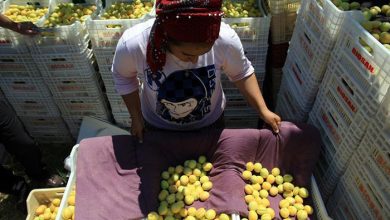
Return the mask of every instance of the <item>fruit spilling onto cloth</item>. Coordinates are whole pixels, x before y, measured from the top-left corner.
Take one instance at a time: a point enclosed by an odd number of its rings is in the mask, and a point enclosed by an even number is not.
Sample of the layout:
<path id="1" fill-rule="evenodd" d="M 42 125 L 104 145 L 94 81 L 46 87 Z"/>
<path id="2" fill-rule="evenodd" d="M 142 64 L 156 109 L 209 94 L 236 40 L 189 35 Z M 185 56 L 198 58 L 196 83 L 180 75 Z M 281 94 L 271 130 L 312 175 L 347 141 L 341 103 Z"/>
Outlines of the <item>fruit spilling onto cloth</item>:
<path id="1" fill-rule="evenodd" d="M 35 23 L 36 22 L 48 12 L 48 8 L 46 7 L 36 7 L 32 5 L 14 5 L 12 3 L 4 13 L 4 15 L 8 17 L 10 19 L 15 22 L 26 22 L 31 21 L 29 22 Z"/>
<path id="2" fill-rule="evenodd" d="M 268 219 L 275 219 L 275 211 L 270 206 L 269 196 L 275 197 L 277 194 L 281 194 L 284 198 L 279 203 L 279 214 L 281 218 L 286 219 L 290 217 L 295 217 L 299 220 L 307 219 L 313 212 L 313 208 L 308 205 L 304 205 L 304 199 L 309 198 L 309 193 L 307 189 L 303 187 L 294 186 L 293 181 L 293 176 L 289 174 L 281 175 L 280 173 L 280 169 L 275 167 L 269 172 L 267 168 L 263 167 L 261 163 L 248 162 L 246 165 L 246 169 L 242 173 L 242 177 L 246 182 L 244 189 L 246 195 L 244 199 L 248 206 L 249 213 L 248 214 L 247 220 Z"/>
<path id="3" fill-rule="evenodd" d="M 213 185 L 209 178 L 208 173 L 214 166 L 209 162 L 205 156 L 200 156 L 197 161 L 195 160 L 186 160 L 183 165 L 178 165 L 175 167 L 169 167 L 168 170 L 162 172 L 161 177 L 162 179 L 160 184 L 161 190 L 158 196 L 160 203 L 157 211 L 149 213 L 147 217 L 148 220 L 173 219 L 181 219 L 192 220 L 209 219 L 230 220 L 229 216 L 223 213 L 217 214 L 215 210 L 211 209 L 199 208 L 197 209 L 193 207 L 186 208 L 185 206 L 191 206 L 196 200 L 205 201 L 210 197 L 209 191 L 212 189 Z"/>
<path id="4" fill-rule="evenodd" d="M 117 2 L 108 7 L 105 11 L 101 17 L 103 19 L 137 19 L 143 17 L 143 16 L 151 11 L 153 7 L 153 2 L 149 1 L 142 2 L 141 0 L 136 0 L 130 3 L 121 2 Z"/>
<path id="5" fill-rule="evenodd" d="M 45 20 L 44 26 L 47 27 L 53 27 L 61 25 L 70 25 L 77 21 L 82 22 L 84 22 L 87 18 L 91 16 L 97 8 L 96 5 L 85 5 L 81 4 L 65 3 L 60 3 L 59 5 L 55 7 L 54 11 L 52 12 L 47 20 Z"/>
<path id="6" fill-rule="evenodd" d="M 55 198 L 52 200 L 47 204 L 43 204 L 39 205 L 37 209 L 35 211 L 35 215 L 34 220 L 53 220 L 56 218 L 61 201 L 61 199 L 57 198 Z"/>

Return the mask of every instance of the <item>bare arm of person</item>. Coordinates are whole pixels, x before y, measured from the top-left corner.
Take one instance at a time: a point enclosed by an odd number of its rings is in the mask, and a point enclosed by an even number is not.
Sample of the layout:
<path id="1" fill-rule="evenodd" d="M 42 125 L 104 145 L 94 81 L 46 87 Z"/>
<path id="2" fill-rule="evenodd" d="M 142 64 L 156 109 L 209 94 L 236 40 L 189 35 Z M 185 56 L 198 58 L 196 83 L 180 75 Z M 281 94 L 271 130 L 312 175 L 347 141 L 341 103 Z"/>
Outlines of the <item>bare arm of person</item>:
<path id="1" fill-rule="evenodd" d="M 122 95 L 122 97 L 124 101 L 131 116 L 131 121 L 132 119 L 131 126 L 131 134 L 135 136 L 141 144 L 143 141 L 144 123 L 142 114 L 141 109 L 141 105 L 139 95 L 139 91 L 137 90 L 127 95 Z"/>
<path id="2" fill-rule="evenodd" d="M 18 23 L 13 21 L 4 15 L 2 14 L 0 14 L 0 26 L 19 33 L 25 35 L 35 35 L 39 33 L 39 28 L 31 22 L 22 22 Z"/>
<path id="3" fill-rule="evenodd" d="M 272 127 L 273 131 L 277 133 L 279 132 L 279 127 L 281 122 L 281 118 L 276 114 L 269 110 L 265 102 L 258 84 L 255 74 L 254 73 L 249 76 L 240 80 L 236 81 L 235 84 L 236 86 L 244 96 L 251 106 L 259 113 L 260 117 L 261 118 L 268 124 Z"/>

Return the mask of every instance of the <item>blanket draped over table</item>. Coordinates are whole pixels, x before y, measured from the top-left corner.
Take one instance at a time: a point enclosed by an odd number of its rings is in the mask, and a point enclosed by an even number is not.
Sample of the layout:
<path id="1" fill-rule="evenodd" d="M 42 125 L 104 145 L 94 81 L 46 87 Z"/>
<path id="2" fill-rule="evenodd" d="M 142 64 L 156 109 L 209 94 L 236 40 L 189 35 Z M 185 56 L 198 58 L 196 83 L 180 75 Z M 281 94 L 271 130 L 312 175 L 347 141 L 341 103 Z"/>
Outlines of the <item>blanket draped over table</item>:
<path id="1" fill-rule="evenodd" d="M 237 213 L 247 217 L 247 206 L 244 200 L 245 193 L 244 189 L 245 181 L 241 178 L 241 174 L 247 162 L 261 162 L 263 166 L 270 170 L 274 167 L 279 167 L 282 174 L 289 173 L 294 177 L 294 184 L 310 188 L 310 178 L 320 151 L 321 141 L 318 131 L 312 126 L 305 124 L 295 124 L 288 122 L 283 122 L 278 135 L 267 129 L 230 129 L 218 130 L 206 129 L 201 131 L 187 132 L 174 132 L 152 131 L 145 133 L 143 144 L 140 144 L 131 137 L 126 135 L 98 137 L 82 140 L 79 146 L 76 169 L 76 202 L 75 217 L 80 220 L 93 219 L 97 220 L 104 219 L 126 220 L 143 218 L 151 211 L 156 211 L 159 203 L 157 197 L 160 190 L 161 172 L 165 170 L 170 166 L 182 165 L 187 159 L 196 159 L 201 155 L 206 155 L 209 161 L 214 165 L 209 175 L 214 187 L 210 190 L 210 198 L 204 202 L 196 202 L 192 205 L 196 207 L 213 208 L 218 212 Z M 278 202 L 282 196 L 269 197 L 278 218 Z"/>

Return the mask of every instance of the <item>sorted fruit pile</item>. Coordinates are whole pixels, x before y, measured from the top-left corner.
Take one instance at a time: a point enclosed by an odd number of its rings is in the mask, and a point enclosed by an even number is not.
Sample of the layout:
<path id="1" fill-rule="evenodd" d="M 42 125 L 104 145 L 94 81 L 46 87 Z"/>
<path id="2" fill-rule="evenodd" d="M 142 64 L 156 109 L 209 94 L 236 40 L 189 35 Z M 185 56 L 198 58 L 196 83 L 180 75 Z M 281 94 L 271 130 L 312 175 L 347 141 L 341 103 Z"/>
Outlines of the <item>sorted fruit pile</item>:
<path id="1" fill-rule="evenodd" d="M 223 213 L 218 215 L 215 210 L 202 208 L 197 209 L 193 207 L 186 209 L 185 205 L 190 206 L 197 200 L 206 201 L 210 196 L 209 191 L 212 189 L 213 185 L 209 178 L 208 174 L 213 166 L 210 162 L 207 162 L 206 156 L 199 156 L 198 161 L 194 160 L 188 160 L 184 162 L 184 166 L 180 165 L 173 167 L 169 167 L 167 171 L 163 171 L 161 175 L 162 179 L 161 184 L 161 190 L 158 196 L 160 203 L 157 212 L 152 212 L 148 214 L 147 219 L 150 220 L 157 220 L 162 219 L 167 220 L 182 219 L 189 220 L 206 219 L 213 220 L 211 219 L 230 220 L 229 216 Z"/>
<path id="2" fill-rule="evenodd" d="M 75 206 L 75 195 L 76 197 L 75 187 L 73 187 L 72 191 L 70 193 L 68 198 L 67 199 L 67 207 L 64 207 L 61 214 L 63 220 L 74 220 L 74 218 L 75 212 L 74 214 Z"/>
<path id="3" fill-rule="evenodd" d="M 56 218 L 57 214 L 61 201 L 59 198 L 55 198 L 48 204 L 41 204 L 35 211 L 35 215 L 34 220 L 53 220 Z"/>
<path id="4" fill-rule="evenodd" d="M 81 4 L 65 3 L 61 3 L 56 7 L 47 20 L 45 20 L 44 26 L 47 27 L 53 27 L 63 25 L 70 25 L 77 21 L 83 23 L 88 17 L 92 15 L 97 8 L 96 5 L 85 5 Z"/>
<path id="5" fill-rule="evenodd" d="M 284 198 L 279 203 L 280 208 L 279 212 L 281 219 L 289 219 L 289 217 L 295 217 L 299 220 L 307 219 L 313 212 L 313 208 L 308 205 L 304 205 L 304 199 L 309 197 L 309 191 L 303 187 L 294 186 L 292 182 L 293 178 L 290 174 L 280 175 L 280 168 L 273 168 L 270 173 L 267 168 L 263 167 L 261 163 L 248 162 L 246 165 L 246 170 L 243 170 L 242 177 L 247 183 L 245 186 L 244 190 L 246 194 L 245 201 L 247 203 L 249 212 L 247 220 L 255 220 L 259 219 L 264 220 L 270 220 L 275 218 L 275 211 L 270 206 L 270 201 L 268 200 L 268 196 L 274 197 L 280 193 Z"/>
<path id="6" fill-rule="evenodd" d="M 258 6 L 255 4 L 255 0 L 241 1 L 235 1 L 227 0 L 222 2 L 222 11 L 224 12 L 225 16 L 225 17 L 232 18 L 255 17 L 261 17 L 262 15 L 260 11 Z"/>
<path id="7" fill-rule="evenodd" d="M 143 16 L 151 11 L 153 7 L 153 2 L 149 1 L 143 2 L 140 0 L 136 0 L 130 3 L 120 2 L 118 2 L 113 4 L 107 8 L 101 17 L 103 19 L 137 19 L 143 17 Z"/>
<path id="8" fill-rule="evenodd" d="M 46 7 L 36 7 L 32 5 L 15 5 L 11 4 L 13 5 L 9 5 L 9 7 L 4 13 L 4 15 L 8 17 L 10 19 L 15 22 L 25 22 L 29 21 L 33 23 L 35 23 L 48 12 L 48 8 Z"/>

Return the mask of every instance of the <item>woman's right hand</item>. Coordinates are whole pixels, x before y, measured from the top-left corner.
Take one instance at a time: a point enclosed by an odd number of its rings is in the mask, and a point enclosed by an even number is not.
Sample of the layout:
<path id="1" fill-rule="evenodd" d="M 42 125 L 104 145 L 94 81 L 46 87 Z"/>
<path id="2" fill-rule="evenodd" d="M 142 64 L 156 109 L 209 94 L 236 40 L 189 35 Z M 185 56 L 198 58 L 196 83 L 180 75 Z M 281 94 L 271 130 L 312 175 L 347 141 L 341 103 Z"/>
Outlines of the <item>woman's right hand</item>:
<path id="1" fill-rule="evenodd" d="M 133 117 L 132 120 L 132 125 L 130 130 L 131 134 L 132 135 L 136 137 L 139 142 L 139 143 L 143 143 L 144 124 L 143 118 L 141 117 Z"/>

